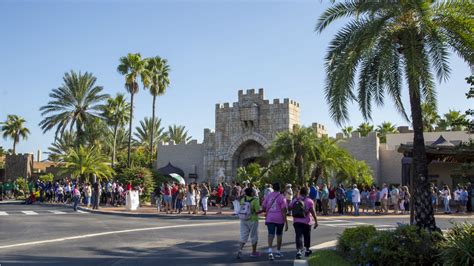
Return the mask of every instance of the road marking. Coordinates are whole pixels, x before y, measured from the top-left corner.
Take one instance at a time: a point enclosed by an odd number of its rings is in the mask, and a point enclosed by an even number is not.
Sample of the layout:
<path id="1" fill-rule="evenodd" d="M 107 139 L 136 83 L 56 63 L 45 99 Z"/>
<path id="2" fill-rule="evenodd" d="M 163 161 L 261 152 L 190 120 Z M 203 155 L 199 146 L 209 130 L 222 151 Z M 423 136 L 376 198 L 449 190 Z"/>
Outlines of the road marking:
<path id="1" fill-rule="evenodd" d="M 34 241 L 28 242 L 9 245 L 0 246 L 0 249 L 4 249 L 42 244 L 60 242 L 71 240 L 81 239 L 108 235 L 128 233 L 135 232 L 150 231 L 167 229 L 184 228 L 189 227 L 212 226 L 240 223 L 240 221 L 228 221 L 226 222 L 202 223 L 191 224 L 179 225 L 174 225 L 157 227 L 141 228 L 113 231 L 98 233 L 81 235 L 77 236 L 61 238 L 39 241 Z"/>
<path id="2" fill-rule="evenodd" d="M 79 210 L 76 211 L 79 213 L 88 213 L 90 212 Z"/>
<path id="3" fill-rule="evenodd" d="M 54 214 L 65 214 L 67 213 L 62 211 L 56 210 L 47 210 L 50 212 Z"/>
<path id="4" fill-rule="evenodd" d="M 26 215 L 37 215 L 39 214 L 34 211 L 20 211 Z"/>
<path id="5" fill-rule="evenodd" d="M 8 215 L 8 213 L 3 211 L 0 211 L 0 216 L 4 216 Z"/>

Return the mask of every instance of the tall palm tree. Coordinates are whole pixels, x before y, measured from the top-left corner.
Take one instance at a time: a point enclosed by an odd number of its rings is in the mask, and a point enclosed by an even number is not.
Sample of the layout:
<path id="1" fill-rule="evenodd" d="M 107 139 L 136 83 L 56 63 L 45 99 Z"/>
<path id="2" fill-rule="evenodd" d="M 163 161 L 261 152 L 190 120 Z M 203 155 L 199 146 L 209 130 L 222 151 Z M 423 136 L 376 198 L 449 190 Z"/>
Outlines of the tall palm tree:
<path id="1" fill-rule="evenodd" d="M 117 69 L 118 72 L 125 77 L 125 86 L 127 90 L 131 94 L 130 107 L 129 132 L 132 132 L 133 112 L 133 107 L 134 95 L 139 92 L 138 78 L 140 78 L 142 82 L 144 87 L 149 87 L 149 73 L 146 68 L 147 62 L 140 57 L 142 56 L 138 53 L 133 54 L 129 53 L 128 55 L 120 58 L 120 63 Z M 127 166 L 130 167 L 131 140 L 132 134 L 129 134 L 128 146 L 127 159 Z"/>
<path id="2" fill-rule="evenodd" d="M 398 131 L 395 125 L 390 122 L 385 121 L 378 125 L 376 131 L 380 139 L 381 144 L 382 143 L 386 143 L 386 135 L 389 134 L 397 133 Z"/>
<path id="3" fill-rule="evenodd" d="M 9 138 L 13 139 L 13 145 L 12 154 L 15 155 L 16 153 L 16 144 L 19 143 L 20 139 L 21 138 L 25 140 L 27 139 L 30 133 L 29 129 L 25 127 L 26 120 L 23 118 L 19 116 L 15 115 L 9 115 L 8 114 L 7 119 L 4 123 L 0 123 L 2 124 L 1 130 L 3 134 L 3 138 L 5 139 Z"/>
<path id="4" fill-rule="evenodd" d="M 182 143 L 186 143 L 190 141 L 192 137 L 190 136 L 188 136 L 188 132 L 185 128 L 185 126 L 180 126 L 174 125 L 168 127 L 168 131 L 166 133 L 168 140 L 172 140 L 173 141 L 177 144 Z"/>
<path id="5" fill-rule="evenodd" d="M 443 118 L 438 121 L 438 128 L 441 130 L 459 131 L 464 130 L 465 126 L 468 122 L 467 123 L 466 115 L 461 113 L 460 111 L 452 110 L 450 109 L 447 113 L 443 114 Z"/>
<path id="6" fill-rule="evenodd" d="M 371 1 L 353 0 L 335 4 L 324 12 L 320 17 L 315 30 L 321 32 L 330 24 L 340 18 L 354 17 L 336 35 L 331 42 L 325 61 L 327 75 L 325 91 L 332 118 L 338 123 L 345 123 L 349 118 L 348 103 L 352 100 L 357 100 L 364 118 L 371 119 L 372 102 L 383 105 L 385 95 L 389 95 L 394 101 L 397 108 L 404 117 L 408 119 L 401 97 L 402 79 L 406 79 L 410 101 L 412 123 L 414 131 L 413 151 L 414 179 L 415 188 L 413 192 L 415 207 L 415 222 L 419 227 L 437 230 L 430 198 L 430 185 L 428 177 L 427 160 L 423 132 L 421 101 L 436 103 L 434 79 L 430 69 L 434 69 L 440 81 L 448 78 L 450 71 L 448 59 L 450 48 L 469 64 L 474 64 L 474 22 L 473 18 L 474 6 L 473 1 L 435 1 L 429 0 L 407 1 Z M 356 73 L 359 73 L 357 88 L 355 83 Z"/>
<path id="7" fill-rule="evenodd" d="M 361 123 L 356 130 L 356 131 L 360 133 L 360 135 L 364 137 L 368 136 L 369 133 L 374 131 L 374 126 L 366 122 L 365 123 Z"/>
<path id="8" fill-rule="evenodd" d="M 41 116 L 46 116 L 39 124 L 44 133 L 56 127 L 55 138 L 63 134 L 66 129 L 72 130 L 75 126 L 76 136 L 76 147 L 85 143 L 85 125 L 93 118 L 99 116 L 102 105 L 102 101 L 108 98 L 109 94 L 101 94 L 104 88 L 95 85 L 96 79 L 92 73 L 85 72 L 84 74 L 71 71 L 69 73 L 65 73 L 61 87 L 54 89 L 49 95 L 51 99 L 46 105 L 40 108 Z"/>
<path id="9" fill-rule="evenodd" d="M 422 113 L 423 127 L 424 131 L 429 132 L 431 132 L 435 130 L 435 126 L 439 123 L 440 118 L 437 112 L 436 106 L 433 104 L 428 103 L 424 101 L 421 105 Z"/>
<path id="10" fill-rule="evenodd" d="M 112 134 L 113 138 L 112 143 L 112 167 L 114 167 L 116 160 L 116 151 L 118 130 L 123 127 L 124 127 L 126 123 L 130 121 L 130 114 L 127 112 L 130 108 L 130 104 L 126 100 L 124 94 L 119 93 L 113 98 L 108 98 L 106 103 L 102 111 L 102 115 L 105 119 L 106 123 L 112 128 Z"/>
<path id="11" fill-rule="evenodd" d="M 342 132 L 345 138 L 350 138 L 354 129 L 352 126 L 348 126 L 343 128 L 342 127 Z"/>
<path id="12" fill-rule="evenodd" d="M 62 172 L 70 174 L 77 178 L 81 180 L 88 180 L 93 174 L 101 179 L 103 178 L 107 179 L 111 177 L 114 173 L 114 171 L 107 162 L 107 158 L 98 151 L 98 149 L 93 146 L 85 147 L 80 144 L 79 148 L 72 149 L 66 154 L 62 156 L 61 160 L 64 164 Z"/>
<path id="13" fill-rule="evenodd" d="M 161 125 L 161 119 L 155 119 L 157 118 L 151 119 L 145 117 L 144 120 L 140 121 L 140 126 L 136 127 L 136 131 L 134 134 L 135 139 L 134 140 L 137 145 L 146 147 L 150 146 L 150 137 L 154 129 L 156 130 L 156 134 L 154 136 L 153 143 L 156 143 L 162 140 L 167 140 L 167 134 L 164 129 Z M 150 159 L 154 158 L 155 152 L 154 147 L 150 154 Z"/>
<path id="14" fill-rule="evenodd" d="M 155 121 L 155 113 L 156 97 L 164 94 L 166 90 L 170 83 L 169 76 L 170 68 L 168 64 L 166 59 L 165 60 L 158 56 L 147 59 L 148 63 L 147 66 L 150 76 L 150 85 L 149 89 L 152 96 L 153 96 L 152 105 L 152 117 L 151 121 Z M 155 130 L 159 129 L 151 127 L 149 136 L 150 154 L 153 155 L 155 139 L 154 136 Z M 154 158 L 153 156 L 150 158 Z"/>

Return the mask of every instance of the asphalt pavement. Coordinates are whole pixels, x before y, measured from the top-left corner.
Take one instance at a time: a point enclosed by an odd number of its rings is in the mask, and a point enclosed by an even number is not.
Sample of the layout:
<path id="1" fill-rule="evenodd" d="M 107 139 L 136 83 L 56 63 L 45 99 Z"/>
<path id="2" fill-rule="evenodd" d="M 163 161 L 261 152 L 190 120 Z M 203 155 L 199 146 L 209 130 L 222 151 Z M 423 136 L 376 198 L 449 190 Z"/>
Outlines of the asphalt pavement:
<path id="1" fill-rule="evenodd" d="M 283 249 L 284 258 L 269 262 L 266 255 L 267 230 L 262 220 L 259 225 L 259 250 L 263 255 L 259 258 L 250 258 L 250 246 L 246 247 L 244 257 L 240 260 L 235 259 L 239 235 L 239 219 L 231 216 L 213 217 L 136 217 L 98 214 L 86 212 L 75 212 L 70 208 L 50 206 L 10 204 L 0 204 L 0 265 L 26 264 L 69 265 L 194 265 L 292 265 L 295 253 L 294 232 L 290 224 L 290 230 L 284 234 Z M 407 219 L 403 217 L 382 217 L 359 217 L 355 218 L 320 217 L 318 229 L 312 231 L 312 245 L 320 244 L 334 239 L 346 228 L 364 224 L 372 224 L 381 229 L 392 229 L 398 222 L 407 223 Z M 438 218 L 437 223 L 443 229 L 449 228 L 451 219 Z M 460 221 L 466 218 L 454 219 Z"/>

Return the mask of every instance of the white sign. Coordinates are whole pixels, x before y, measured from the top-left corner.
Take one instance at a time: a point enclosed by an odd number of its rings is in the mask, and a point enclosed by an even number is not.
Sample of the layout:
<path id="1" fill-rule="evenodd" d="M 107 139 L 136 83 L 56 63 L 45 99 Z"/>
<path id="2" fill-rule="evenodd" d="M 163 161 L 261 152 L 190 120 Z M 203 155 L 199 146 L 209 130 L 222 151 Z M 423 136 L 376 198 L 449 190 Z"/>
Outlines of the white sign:
<path id="1" fill-rule="evenodd" d="M 139 195 L 138 191 L 131 190 L 133 191 L 128 191 L 126 197 L 126 210 L 128 210 L 133 211 L 138 209 L 139 205 Z"/>

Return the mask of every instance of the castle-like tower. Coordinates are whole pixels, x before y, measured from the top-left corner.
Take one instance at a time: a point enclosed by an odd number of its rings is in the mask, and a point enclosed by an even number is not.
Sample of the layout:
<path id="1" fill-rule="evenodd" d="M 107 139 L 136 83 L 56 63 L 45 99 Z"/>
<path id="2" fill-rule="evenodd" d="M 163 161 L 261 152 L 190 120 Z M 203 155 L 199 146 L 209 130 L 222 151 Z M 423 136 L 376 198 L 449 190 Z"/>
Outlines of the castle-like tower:
<path id="1" fill-rule="evenodd" d="M 300 114 L 299 103 L 286 98 L 282 101 L 275 99 L 271 102 L 264 98 L 264 89 L 259 89 L 257 93 L 253 88 L 247 91 L 239 90 L 238 95 L 238 101 L 233 103 L 216 104 L 215 113 L 215 132 L 205 128 L 203 144 L 199 144 L 195 141 L 185 144 L 174 145 L 173 143 L 159 143 L 158 148 L 158 154 L 157 167 L 162 167 L 169 162 L 183 169 L 186 174 L 196 174 L 201 181 L 207 180 L 214 182 L 228 180 L 235 176 L 237 168 L 253 162 L 264 153 L 265 148 L 268 147 L 278 132 L 291 131 L 294 125 L 300 124 Z M 318 134 L 326 134 L 324 126 L 315 123 L 312 126 Z"/>

